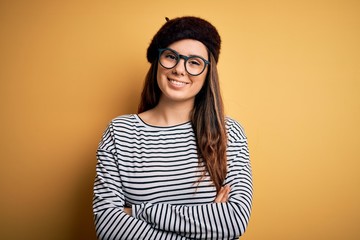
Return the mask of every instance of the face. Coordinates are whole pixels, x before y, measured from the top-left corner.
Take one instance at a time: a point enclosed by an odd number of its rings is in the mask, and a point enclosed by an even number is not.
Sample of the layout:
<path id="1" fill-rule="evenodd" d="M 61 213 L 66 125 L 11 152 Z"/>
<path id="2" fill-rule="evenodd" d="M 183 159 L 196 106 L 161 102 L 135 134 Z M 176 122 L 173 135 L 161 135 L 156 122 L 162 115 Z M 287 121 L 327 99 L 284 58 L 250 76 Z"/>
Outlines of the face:
<path id="1" fill-rule="evenodd" d="M 208 70 L 208 65 L 205 69 L 200 75 L 194 76 L 191 75 L 186 71 L 184 63 L 185 59 L 181 59 L 176 66 L 170 69 L 166 69 L 158 63 L 157 80 L 160 89 L 162 93 L 159 101 L 184 102 L 189 102 L 193 104 L 195 97 L 201 89 L 204 84 Z M 190 39 L 185 39 L 173 43 L 167 47 L 174 50 L 181 55 L 188 56 L 199 56 L 209 61 L 208 57 L 208 53 L 206 48 L 204 44 L 199 41 Z"/>

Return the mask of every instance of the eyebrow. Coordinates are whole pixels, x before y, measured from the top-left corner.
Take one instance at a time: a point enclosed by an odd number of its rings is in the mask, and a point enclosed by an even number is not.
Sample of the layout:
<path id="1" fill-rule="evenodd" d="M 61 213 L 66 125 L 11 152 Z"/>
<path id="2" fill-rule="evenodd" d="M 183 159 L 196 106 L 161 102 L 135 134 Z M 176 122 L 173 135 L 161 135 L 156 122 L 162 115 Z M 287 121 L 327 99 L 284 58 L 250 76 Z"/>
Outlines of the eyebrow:
<path id="1" fill-rule="evenodd" d="M 170 49 L 180 55 L 188 57 L 200 57 L 208 61 L 210 61 L 206 58 L 208 58 L 208 56 L 206 57 L 199 55 L 192 55 L 194 54 L 189 55 L 185 55 L 180 53 L 172 48 L 167 47 L 169 48 L 167 49 Z"/>

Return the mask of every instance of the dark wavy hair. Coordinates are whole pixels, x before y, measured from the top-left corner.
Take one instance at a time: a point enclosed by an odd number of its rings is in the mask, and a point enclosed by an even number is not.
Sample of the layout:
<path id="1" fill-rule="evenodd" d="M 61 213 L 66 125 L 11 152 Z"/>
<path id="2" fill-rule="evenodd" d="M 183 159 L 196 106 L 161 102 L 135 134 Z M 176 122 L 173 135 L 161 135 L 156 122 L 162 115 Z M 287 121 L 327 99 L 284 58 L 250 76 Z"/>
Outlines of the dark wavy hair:
<path id="1" fill-rule="evenodd" d="M 210 61 L 210 68 L 207 74 L 203 87 L 195 97 L 194 107 L 191 116 L 191 122 L 195 135 L 199 160 L 199 165 L 204 164 L 205 168 L 199 180 L 200 182 L 208 173 L 218 193 L 219 192 L 227 174 L 227 158 L 226 154 L 227 138 L 225 124 L 224 108 L 220 90 L 219 81 L 216 62 L 214 57 L 209 51 Z M 157 82 L 157 72 L 158 62 L 156 59 L 151 65 L 145 79 L 144 87 L 141 96 L 141 100 L 138 109 L 138 113 L 146 111 L 155 107 L 158 103 L 161 95 L 161 91 Z"/>

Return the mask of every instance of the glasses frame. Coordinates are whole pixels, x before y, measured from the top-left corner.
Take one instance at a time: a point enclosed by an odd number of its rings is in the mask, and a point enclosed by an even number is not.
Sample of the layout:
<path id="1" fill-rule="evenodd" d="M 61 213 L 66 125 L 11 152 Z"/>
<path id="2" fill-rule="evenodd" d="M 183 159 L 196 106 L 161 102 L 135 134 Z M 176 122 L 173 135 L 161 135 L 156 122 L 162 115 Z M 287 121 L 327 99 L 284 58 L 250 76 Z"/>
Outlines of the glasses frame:
<path id="1" fill-rule="evenodd" d="M 158 50 L 159 54 L 158 57 L 158 61 L 161 66 L 166 69 L 171 69 L 177 66 L 180 60 L 180 59 L 184 59 L 184 66 L 187 73 L 192 76 L 197 76 L 203 73 L 206 68 L 207 65 L 210 65 L 210 62 L 203 58 L 203 57 L 195 55 L 189 56 L 182 55 L 180 54 L 176 51 L 170 48 L 159 48 Z M 186 64 L 189 59 L 191 59 L 192 58 L 199 58 L 205 63 L 204 66 L 203 70 L 200 73 L 196 74 L 191 74 L 187 69 Z M 161 54 L 167 50 L 168 50 L 172 52 L 177 55 L 177 59 L 176 63 L 173 67 L 169 68 L 164 66 L 161 62 L 160 59 Z"/>

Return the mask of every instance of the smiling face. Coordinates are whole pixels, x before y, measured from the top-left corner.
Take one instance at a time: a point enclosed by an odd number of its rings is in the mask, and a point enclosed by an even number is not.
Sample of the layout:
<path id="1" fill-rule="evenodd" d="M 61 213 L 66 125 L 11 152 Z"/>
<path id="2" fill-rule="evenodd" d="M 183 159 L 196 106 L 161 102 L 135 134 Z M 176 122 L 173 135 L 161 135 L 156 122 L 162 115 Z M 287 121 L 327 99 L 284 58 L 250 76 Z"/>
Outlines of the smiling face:
<path id="1" fill-rule="evenodd" d="M 181 102 L 185 102 L 193 104 L 195 97 L 201 89 L 205 81 L 208 70 L 208 66 L 199 76 L 193 76 L 187 73 L 184 63 L 185 59 L 181 59 L 176 66 L 170 69 L 166 69 L 158 63 L 157 79 L 158 85 L 162 93 L 159 101 Z M 186 56 L 199 56 L 208 61 L 208 53 L 206 48 L 204 44 L 199 41 L 190 39 L 185 39 L 174 42 L 167 47 L 174 50 L 180 54 Z"/>

